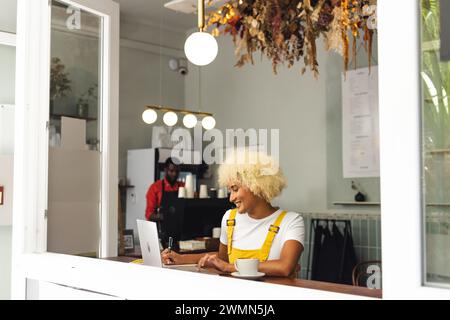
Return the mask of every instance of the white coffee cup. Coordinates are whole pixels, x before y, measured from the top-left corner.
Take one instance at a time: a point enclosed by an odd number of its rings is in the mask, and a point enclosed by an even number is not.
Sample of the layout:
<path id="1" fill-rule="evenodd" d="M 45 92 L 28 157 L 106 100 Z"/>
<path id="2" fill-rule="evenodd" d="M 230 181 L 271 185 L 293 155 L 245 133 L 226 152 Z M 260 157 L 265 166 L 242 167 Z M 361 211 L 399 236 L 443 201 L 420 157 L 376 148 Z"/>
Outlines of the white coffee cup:
<path id="1" fill-rule="evenodd" d="M 259 259 L 237 259 L 234 264 L 235 267 L 239 274 L 245 276 L 253 276 L 258 274 L 259 263 Z"/>
<path id="2" fill-rule="evenodd" d="M 212 238 L 220 238 L 221 232 L 221 228 L 219 227 L 215 227 L 217 228 L 213 228 L 212 233 Z"/>
<path id="3" fill-rule="evenodd" d="M 186 198 L 191 199 L 195 198 L 194 197 L 194 190 L 190 189 L 186 189 Z"/>
<path id="4" fill-rule="evenodd" d="M 208 196 L 207 185 L 200 185 L 199 199 L 200 198 L 208 198 Z"/>
<path id="5" fill-rule="evenodd" d="M 188 195 L 192 190 L 193 193 L 194 189 L 194 183 L 193 176 L 194 175 L 190 174 L 186 176 L 185 184 L 185 188 Z"/>
<path id="6" fill-rule="evenodd" d="M 186 191 L 185 187 L 179 187 L 178 194 L 178 198 L 186 198 Z"/>
<path id="7" fill-rule="evenodd" d="M 226 196 L 224 191 L 222 188 L 218 190 L 218 198 L 222 199 L 225 198 L 226 198 Z"/>

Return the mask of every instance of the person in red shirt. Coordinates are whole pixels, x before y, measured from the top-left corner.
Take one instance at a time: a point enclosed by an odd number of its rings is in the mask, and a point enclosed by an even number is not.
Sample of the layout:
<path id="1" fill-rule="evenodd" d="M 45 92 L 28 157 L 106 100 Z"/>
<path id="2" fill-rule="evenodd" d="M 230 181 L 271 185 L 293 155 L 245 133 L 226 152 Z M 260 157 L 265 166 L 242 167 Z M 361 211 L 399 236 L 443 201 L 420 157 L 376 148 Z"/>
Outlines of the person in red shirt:
<path id="1" fill-rule="evenodd" d="M 168 205 L 164 202 L 170 202 L 171 198 L 178 197 L 178 188 L 185 185 L 181 182 L 177 181 L 179 176 L 179 166 L 175 163 L 173 159 L 169 157 L 165 163 L 164 170 L 165 174 L 164 179 L 158 180 L 150 186 L 147 192 L 146 196 L 147 202 L 145 216 L 147 220 L 157 218 L 158 210 L 161 206 Z M 163 190 L 163 185 L 164 187 L 164 193 Z"/>

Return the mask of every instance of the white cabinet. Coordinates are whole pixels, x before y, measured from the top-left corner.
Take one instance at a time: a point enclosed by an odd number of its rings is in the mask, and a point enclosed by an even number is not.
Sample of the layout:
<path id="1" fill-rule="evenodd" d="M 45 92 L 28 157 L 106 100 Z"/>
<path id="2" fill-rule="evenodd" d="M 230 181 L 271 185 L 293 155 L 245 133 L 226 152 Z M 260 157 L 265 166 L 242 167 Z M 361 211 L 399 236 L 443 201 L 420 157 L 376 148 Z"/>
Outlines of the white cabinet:
<path id="1" fill-rule="evenodd" d="M 79 150 L 74 150 L 50 147 L 49 154 L 49 180 L 48 219 L 48 252 L 71 254 L 92 254 L 98 252 L 100 223 L 100 155 L 99 151 Z"/>
<path id="2" fill-rule="evenodd" d="M 48 169 L 48 204 L 47 235 L 47 251 L 66 254 L 75 254 L 93 256 L 97 256 L 99 251 L 100 226 L 101 156 L 100 151 L 87 150 L 86 141 L 86 121 L 82 120 L 63 117 L 61 132 L 61 147 L 49 147 Z"/>

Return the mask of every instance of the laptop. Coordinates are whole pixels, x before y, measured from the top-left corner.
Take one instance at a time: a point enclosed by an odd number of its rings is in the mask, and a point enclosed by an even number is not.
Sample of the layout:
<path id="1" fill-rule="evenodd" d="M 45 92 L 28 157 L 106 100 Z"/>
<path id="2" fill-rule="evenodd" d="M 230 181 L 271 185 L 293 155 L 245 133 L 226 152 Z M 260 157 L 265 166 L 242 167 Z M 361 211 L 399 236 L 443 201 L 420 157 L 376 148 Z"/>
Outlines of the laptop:
<path id="1" fill-rule="evenodd" d="M 165 265 L 162 263 L 160 242 L 159 240 L 157 226 L 155 222 L 147 221 L 138 219 L 137 222 L 140 244 L 142 254 L 143 264 L 145 265 L 164 268 L 176 269 L 186 271 L 197 272 L 201 272 L 195 264 L 183 265 Z"/>

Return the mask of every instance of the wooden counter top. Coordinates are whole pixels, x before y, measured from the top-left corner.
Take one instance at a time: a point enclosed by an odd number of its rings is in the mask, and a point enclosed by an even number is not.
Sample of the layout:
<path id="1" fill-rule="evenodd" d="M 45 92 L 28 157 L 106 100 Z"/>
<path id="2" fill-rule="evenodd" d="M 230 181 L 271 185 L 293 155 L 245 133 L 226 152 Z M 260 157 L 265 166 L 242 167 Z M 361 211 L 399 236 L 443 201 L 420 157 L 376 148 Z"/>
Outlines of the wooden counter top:
<path id="1" fill-rule="evenodd" d="M 275 284 L 285 285 L 311 289 L 320 290 L 348 294 L 357 295 L 382 299 L 382 290 L 372 289 L 362 287 L 347 285 L 309 280 L 301 279 L 295 279 L 275 277 L 265 277 L 260 281 Z"/>
<path id="2" fill-rule="evenodd" d="M 376 289 L 369 289 L 364 287 L 360 287 L 348 285 L 317 281 L 300 279 L 295 279 L 279 277 L 264 277 L 258 281 L 273 284 L 292 286 L 302 288 L 326 291 L 334 292 L 338 293 L 349 294 L 382 299 L 382 290 Z M 107 260 L 129 263 L 137 259 L 134 257 L 130 257 L 125 256 L 121 257 L 117 257 L 107 258 Z M 221 274 L 221 276 L 233 278 L 228 274 Z M 218 274 L 215 271 L 214 274 Z M 254 281 L 253 279 L 248 281 Z"/>

